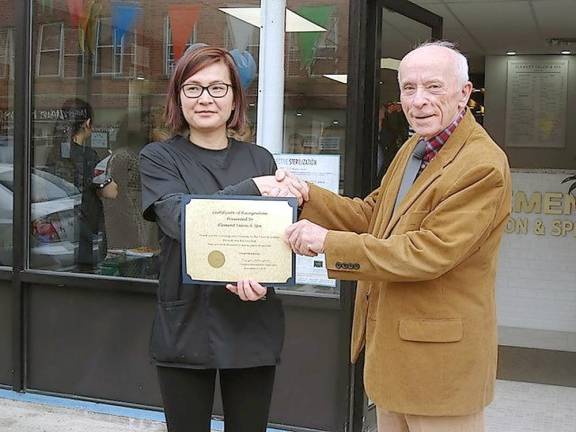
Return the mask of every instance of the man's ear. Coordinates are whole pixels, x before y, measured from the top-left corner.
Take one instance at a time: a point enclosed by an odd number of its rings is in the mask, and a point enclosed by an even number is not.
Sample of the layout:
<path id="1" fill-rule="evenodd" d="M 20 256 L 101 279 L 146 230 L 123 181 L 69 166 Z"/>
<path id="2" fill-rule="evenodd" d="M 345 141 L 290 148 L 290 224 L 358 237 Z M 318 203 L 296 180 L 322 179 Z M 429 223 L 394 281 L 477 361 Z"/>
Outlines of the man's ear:
<path id="1" fill-rule="evenodd" d="M 86 120 L 85 125 L 87 128 L 91 129 L 92 127 L 92 122 L 91 118 L 90 118 Z"/>
<path id="2" fill-rule="evenodd" d="M 461 98 L 459 102 L 459 108 L 460 110 L 464 109 L 467 105 L 469 98 L 470 98 L 473 87 L 472 83 L 469 80 L 463 87 L 461 91 Z"/>

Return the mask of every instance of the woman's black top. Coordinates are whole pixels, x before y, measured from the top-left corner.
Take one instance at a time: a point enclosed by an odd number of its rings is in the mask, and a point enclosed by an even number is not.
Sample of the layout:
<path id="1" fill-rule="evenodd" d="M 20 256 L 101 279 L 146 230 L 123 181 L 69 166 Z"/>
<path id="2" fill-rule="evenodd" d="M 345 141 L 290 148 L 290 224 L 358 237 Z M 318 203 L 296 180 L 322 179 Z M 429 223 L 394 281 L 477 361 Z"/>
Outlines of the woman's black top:
<path id="1" fill-rule="evenodd" d="M 245 302 L 222 286 L 212 285 L 184 285 L 181 280 L 180 217 L 180 201 L 189 194 L 261 195 L 251 177 L 275 174 L 276 165 L 271 154 L 262 147 L 230 139 L 228 148 L 221 150 L 210 150 L 195 145 L 182 136 L 177 136 L 165 141 L 150 143 L 140 152 L 140 164 L 143 212 L 145 219 L 157 222 L 160 228 L 161 264 L 157 309 L 151 337 L 151 354 L 157 363 L 164 366 L 199 368 L 243 368 L 278 364 L 284 336 L 284 317 L 281 301 L 270 286 L 265 300 Z"/>

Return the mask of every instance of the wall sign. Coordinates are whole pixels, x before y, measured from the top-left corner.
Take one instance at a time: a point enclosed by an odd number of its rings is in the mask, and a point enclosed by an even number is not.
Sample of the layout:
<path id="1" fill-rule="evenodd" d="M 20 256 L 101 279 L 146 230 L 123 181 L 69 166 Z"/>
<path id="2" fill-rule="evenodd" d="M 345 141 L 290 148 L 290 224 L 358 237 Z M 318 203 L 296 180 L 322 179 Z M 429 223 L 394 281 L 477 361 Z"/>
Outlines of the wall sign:
<path id="1" fill-rule="evenodd" d="M 555 148 L 561 148 L 565 146 L 568 64 L 568 59 L 556 60 L 508 60 L 506 111 L 506 146 L 510 147 Z"/>

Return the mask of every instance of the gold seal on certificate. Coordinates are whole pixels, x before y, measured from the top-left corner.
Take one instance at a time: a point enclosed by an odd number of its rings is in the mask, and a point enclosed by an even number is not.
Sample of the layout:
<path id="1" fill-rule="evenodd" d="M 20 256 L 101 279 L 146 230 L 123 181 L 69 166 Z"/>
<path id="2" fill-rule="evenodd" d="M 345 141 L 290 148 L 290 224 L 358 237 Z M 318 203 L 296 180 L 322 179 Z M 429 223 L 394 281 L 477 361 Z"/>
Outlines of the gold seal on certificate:
<path id="1" fill-rule="evenodd" d="M 183 253 L 183 279 L 185 283 L 226 283 L 251 278 L 263 284 L 286 285 L 294 285 L 294 268 L 295 258 L 290 248 L 283 239 L 285 229 L 295 221 L 297 203 L 294 198 L 279 198 L 220 196 L 192 196 L 182 207 L 183 233 L 182 249 Z"/>
<path id="2" fill-rule="evenodd" d="M 215 250 L 215 251 L 210 252 L 208 255 L 208 262 L 212 268 L 219 268 L 223 266 L 225 262 L 225 257 L 223 253 Z"/>

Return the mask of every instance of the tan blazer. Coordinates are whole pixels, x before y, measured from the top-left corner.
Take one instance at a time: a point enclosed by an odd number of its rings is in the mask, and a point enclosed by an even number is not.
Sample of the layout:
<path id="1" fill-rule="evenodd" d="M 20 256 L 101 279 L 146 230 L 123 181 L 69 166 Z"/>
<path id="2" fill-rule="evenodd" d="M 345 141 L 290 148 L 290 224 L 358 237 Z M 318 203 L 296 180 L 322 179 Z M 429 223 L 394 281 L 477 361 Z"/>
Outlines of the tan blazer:
<path id="1" fill-rule="evenodd" d="M 419 138 L 415 136 L 408 140 L 400 150 L 378 188 L 364 200 L 345 198 L 312 185 L 309 202 L 305 204 L 301 216 L 329 229 L 325 244 L 328 273 L 332 279 L 359 280 L 356 298 L 352 342 L 352 362 L 356 361 L 362 348 L 366 348 L 364 379 L 367 394 L 379 408 L 402 413 L 439 416 L 466 415 L 478 412 L 492 400 L 497 362 L 497 342 L 494 286 L 499 244 L 511 207 L 511 180 L 507 157 L 468 112 L 442 149 L 417 179 L 394 214 L 393 207 L 407 161 Z"/>

